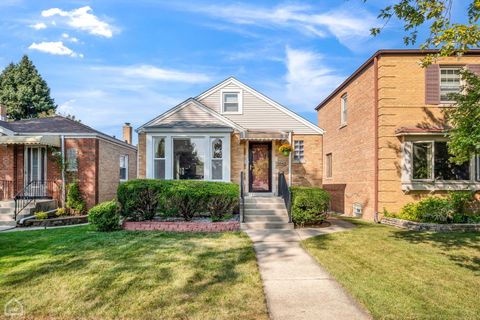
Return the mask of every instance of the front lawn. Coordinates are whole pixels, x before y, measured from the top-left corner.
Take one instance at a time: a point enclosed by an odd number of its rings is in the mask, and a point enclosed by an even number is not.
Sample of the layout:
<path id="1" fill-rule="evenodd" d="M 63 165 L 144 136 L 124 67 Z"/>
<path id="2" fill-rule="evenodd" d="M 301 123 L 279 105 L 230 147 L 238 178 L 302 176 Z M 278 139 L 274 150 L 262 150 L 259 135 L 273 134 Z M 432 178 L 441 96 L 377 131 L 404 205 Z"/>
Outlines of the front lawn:
<path id="1" fill-rule="evenodd" d="M 109 233 L 100 233 L 87 226 L 70 228 L 6 233 L 0 233 L 0 306 L 2 310 L 5 303 L 12 298 L 20 300 L 26 309 L 26 314 L 28 318 L 91 319 L 267 319 L 265 300 L 254 252 L 251 241 L 242 233 L 194 234 L 180 234 L 153 232 L 131 232 L 121 231 Z"/>
<path id="2" fill-rule="evenodd" d="M 359 301 L 368 309 L 375 319 L 480 319 L 480 305 L 479 301 L 480 285 L 480 233 L 433 233 L 408 231 L 359 221 L 355 221 L 358 227 L 350 231 L 320 236 L 303 241 L 304 248 L 323 266 Z"/>

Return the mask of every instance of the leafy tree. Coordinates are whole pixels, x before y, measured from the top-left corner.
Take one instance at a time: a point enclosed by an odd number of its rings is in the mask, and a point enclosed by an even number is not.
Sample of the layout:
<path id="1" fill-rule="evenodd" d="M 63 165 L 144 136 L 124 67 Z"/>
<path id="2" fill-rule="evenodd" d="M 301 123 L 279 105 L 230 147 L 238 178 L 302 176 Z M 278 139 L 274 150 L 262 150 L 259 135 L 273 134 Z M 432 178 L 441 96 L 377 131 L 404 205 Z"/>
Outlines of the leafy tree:
<path id="1" fill-rule="evenodd" d="M 419 27 L 425 25 L 429 27 L 429 35 L 419 47 L 423 49 L 439 49 L 439 54 L 428 55 L 421 61 L 425 65 L 431 64 L 437 56 L 450 56 L 455 54 L 460 55 L 471 48 L 479 47 L 480 41 L 480 27 L 478 23 L 480 18 L 480 0 L 470 0 L 469 5 L 465 9 L 466 21 L 453 21 L 451 15 L 453 0 L 396 0 L 394 3 L 383 8 L 379 13 L 378 18 L 384 20 L 386 26 L 392 17 L 398 18 L 403 24 L 406 34 L 403 38 L 405 45 L 415 45 L 417 41 Z M 383 28 L 371 28 L 371 34 L 375 36 L 379 34 Z"/>
<path id="2" fill-rule="evenodd" d="M 450 139 L 448 143 L 449 152 L 453 155 L 452 159 L 455 163 L 460 164 L 470 160 L 473 155 L 480 153 L 480 77 L 466 70 L 461 73 L 465 85 L 461 93 L 452 94 L 456 101 L 455 107 L 445 110 L 446 118 L 452 127 L 449 135 Z"/>
<path id="3" fill-rule="evenodd" d="M 34 118 L 38 117 L 43 113 L 50 113 L 55 111 L 57 107 L 54 101 L 50 96 L 50 90 L 47 84 L 26 54 L 18 64 L 11 63 L 4 69 L 0 75 L 0 104 L 6 106 L 7 110 L 7 117 L 11 120 L 16 120 Z"/>

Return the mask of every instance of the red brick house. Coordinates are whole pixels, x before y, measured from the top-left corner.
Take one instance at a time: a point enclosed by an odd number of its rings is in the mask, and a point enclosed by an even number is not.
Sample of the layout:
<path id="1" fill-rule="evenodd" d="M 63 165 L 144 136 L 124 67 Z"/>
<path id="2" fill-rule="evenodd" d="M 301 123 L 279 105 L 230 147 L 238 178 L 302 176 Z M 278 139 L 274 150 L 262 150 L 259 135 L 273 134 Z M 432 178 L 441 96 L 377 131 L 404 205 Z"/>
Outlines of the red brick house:
<path id="1" fill-rule="evenodd" d="M 24 192 L 40 192 L 42 196 L 52 197 L 62 203 L 65 198 L 64 192 L 66 184 L 75 180 L 79 181 L 81 191 L 89 209 L 99 202 L 114 199 L 118 185 L 121 181 L 136 178 L 137 174 L 136 160 L 137 156 L 136 147 L 131 144 L 131 128 L 129 124 L 124 125 L 124 137 L 123 141 L 107 135 L 83 124 L 61 116 L 8 122 L 0 120 L 0 202 L 13 199 L 17 194 Z M 61 171 L 62 163 L 65 169 Z M 0 212 L 1 215 L 8 212 Z"/>

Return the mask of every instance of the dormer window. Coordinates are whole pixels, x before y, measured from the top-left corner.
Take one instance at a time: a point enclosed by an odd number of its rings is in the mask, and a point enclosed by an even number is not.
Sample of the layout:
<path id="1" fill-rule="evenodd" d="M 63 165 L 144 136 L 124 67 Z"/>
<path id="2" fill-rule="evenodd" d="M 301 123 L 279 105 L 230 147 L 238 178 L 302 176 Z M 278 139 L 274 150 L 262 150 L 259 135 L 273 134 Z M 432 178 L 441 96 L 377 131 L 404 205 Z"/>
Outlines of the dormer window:
<path id="1" fill-rule="evenodd" d="M 227 114 L 241 114 L 242 112 L 242 104 L 241 102 L 242 100 L 240 91 L 222 91 L 222 113 Z"/>

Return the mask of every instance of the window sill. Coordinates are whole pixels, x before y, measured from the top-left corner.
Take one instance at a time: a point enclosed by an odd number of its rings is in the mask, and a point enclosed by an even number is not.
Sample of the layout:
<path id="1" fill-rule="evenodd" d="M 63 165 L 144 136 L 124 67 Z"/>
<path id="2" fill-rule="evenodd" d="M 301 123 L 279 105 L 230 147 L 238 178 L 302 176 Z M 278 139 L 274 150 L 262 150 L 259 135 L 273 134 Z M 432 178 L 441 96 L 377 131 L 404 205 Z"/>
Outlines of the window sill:
<path id="1" fill-rule="evenodd" d="M 411 182 L 402 182 L 402 191 L 408 192 L 411 191 L 451 191 L 468 190 L 475 191 L 480 190 L 480 182 L 472 181 L 430 181 L 432 182 L 424 181 L 415 181 Z"/>
<path id="2" fill-rule="evenodd" d="M 223 112 L 220 114 L 225 115 L 240 115 L 244 113 L 242 112 Z"/>
<path id="3" fill-rule="evenodd" d="M 295 164 L 304 164 L 307 162 L 303 160 L 304 161 L 293 160 L 292 163 Z"/>
<path id="4" fill-rule="evenodd" d="M 342 123 L 338 129 L 339 130 L 344 128 L 347 127 L 347 123 L 344 123 L 343 125 Z"/>

